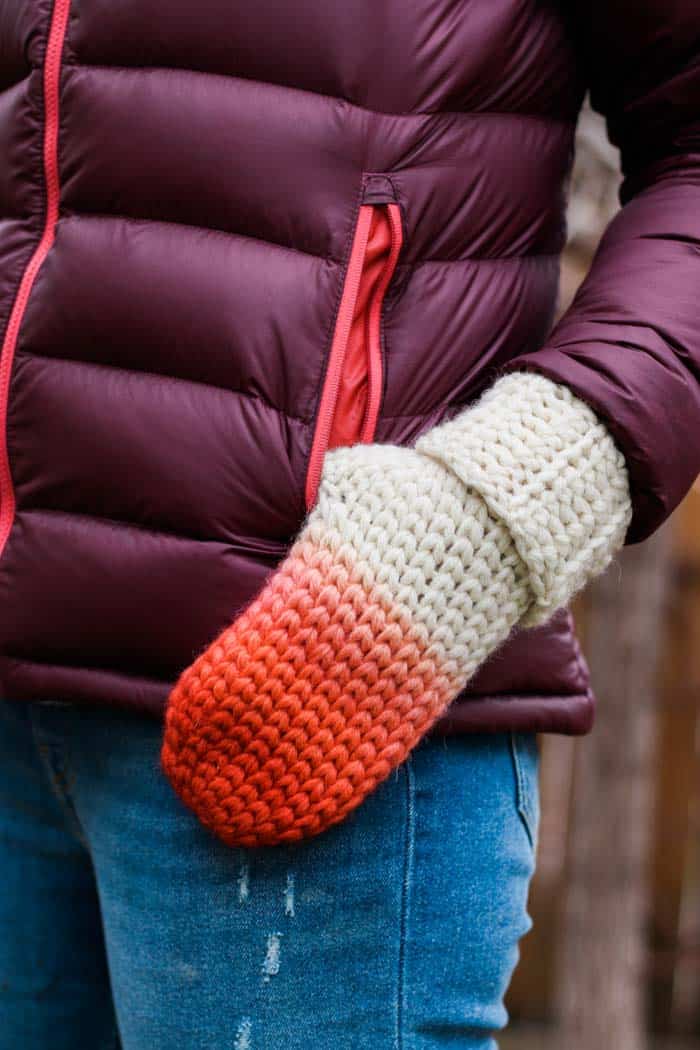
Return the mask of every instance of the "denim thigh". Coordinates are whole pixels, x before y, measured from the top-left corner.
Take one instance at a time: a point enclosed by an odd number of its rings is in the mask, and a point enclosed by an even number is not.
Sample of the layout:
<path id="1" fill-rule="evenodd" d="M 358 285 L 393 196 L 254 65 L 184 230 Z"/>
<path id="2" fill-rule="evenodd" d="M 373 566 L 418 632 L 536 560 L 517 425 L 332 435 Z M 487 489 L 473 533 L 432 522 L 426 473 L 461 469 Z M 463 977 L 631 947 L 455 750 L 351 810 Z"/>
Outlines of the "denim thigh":
<path id="1" fill-rule="evenodd" d="M 76 1050 L 115 1050 L 118 1043 L 96 886 L 90 857 L 69 804 L 62 798 L 62 774 L 59 762 L 35 739 L 29 706 L 0 702 L 0 871 L 3 885 L 0 895 L 0 1050 Z"/>
<path id="2" fill-rule="evenodd" d="M 348 820 L 317 838 L 298 845 L 252 850 L 228 849 L 209 835 L 175 798 L 159 770 L 160 725 L 116 713 L 37 705 L 34 710 L 37 739 L 63 763 L 65 789 L 92 857 L 99 893 L 114 1001 L 124 1050 L 302 1050 L 429 1050 L 456 1045 L 468 1050 L 492 1050 L 494 1033 L 505 1024 L 504 995 L 517 958 L 517 942 L 529 926 L 526 904 L 537 826 L 537 750 L 533 736 L 508 734 L 427 740 Z"/>

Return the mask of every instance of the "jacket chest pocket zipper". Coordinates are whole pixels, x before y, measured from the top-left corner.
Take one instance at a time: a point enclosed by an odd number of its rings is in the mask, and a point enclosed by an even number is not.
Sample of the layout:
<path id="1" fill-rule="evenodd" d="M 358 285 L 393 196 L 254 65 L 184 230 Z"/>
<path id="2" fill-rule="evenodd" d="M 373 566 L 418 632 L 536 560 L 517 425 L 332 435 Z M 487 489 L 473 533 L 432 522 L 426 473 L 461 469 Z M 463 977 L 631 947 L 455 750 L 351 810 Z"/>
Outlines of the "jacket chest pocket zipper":
<path id="1" fill-rule="evenodd" d="M 330 448 L 373 441 L 382 396 L 383 370 L 381 339 L 381 319 L 383 302 L 396 267 L 403 240 L 401 214 L 388 179 L 378 177 L 377 183 L 368 179 L 357 219 L 320 400 L 306 480 L 305 495 L 307 510 L 315 503 L 325 452 Z"/>

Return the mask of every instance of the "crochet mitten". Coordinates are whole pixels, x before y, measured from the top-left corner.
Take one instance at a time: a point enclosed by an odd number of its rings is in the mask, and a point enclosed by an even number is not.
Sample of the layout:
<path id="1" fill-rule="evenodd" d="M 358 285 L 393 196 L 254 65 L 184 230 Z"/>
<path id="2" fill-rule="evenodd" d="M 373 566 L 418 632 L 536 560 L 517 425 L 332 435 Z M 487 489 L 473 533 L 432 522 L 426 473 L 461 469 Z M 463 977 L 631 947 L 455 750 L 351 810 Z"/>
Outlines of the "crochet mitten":
<path id="1" fill-rule="evenodd" d="M 541 623 L 594 573 L 602 570 L 623 541 L 631 511 L 624 460 L 595 414 L 566 389 L 536 375 L 515 374 L 501 380 L 473 407 L 424 435 L 413 449 L 373 444 L 334 449 L 326 457 L 317 502 L 284 561 L 255 600 L 181 676 L 168 703 L 161 763 L 178 794 L 209 828 L 229 845 L 252 846 L 292 841 L 315 834 L 345 818 L 409 754 L 490 653 L 502 643 L 516 623 Z"/>

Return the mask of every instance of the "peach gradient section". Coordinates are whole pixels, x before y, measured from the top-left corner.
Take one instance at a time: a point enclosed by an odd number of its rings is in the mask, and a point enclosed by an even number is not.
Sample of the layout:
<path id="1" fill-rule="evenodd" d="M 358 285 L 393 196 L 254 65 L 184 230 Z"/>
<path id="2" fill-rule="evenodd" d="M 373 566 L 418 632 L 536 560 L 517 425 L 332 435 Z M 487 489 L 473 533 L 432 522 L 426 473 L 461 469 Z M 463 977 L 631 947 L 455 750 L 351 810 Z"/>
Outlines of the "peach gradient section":
<path id="1" fill-rule="evenodd" d="M 349 561 L 348 547 L 343 548 L 345 561 L 308 541 L 298 541 L 258 598 L 184 673 L 169 699 L 162 756 L 163 768 L 177 793 L 205 825 L 229 845 L 254 846 L 287 842 L 314 835 L 344 818 L 405 758 L 454 696 L 454 685 L 429 656 L 407 614 L 368 581 L 368 573 Z"/>

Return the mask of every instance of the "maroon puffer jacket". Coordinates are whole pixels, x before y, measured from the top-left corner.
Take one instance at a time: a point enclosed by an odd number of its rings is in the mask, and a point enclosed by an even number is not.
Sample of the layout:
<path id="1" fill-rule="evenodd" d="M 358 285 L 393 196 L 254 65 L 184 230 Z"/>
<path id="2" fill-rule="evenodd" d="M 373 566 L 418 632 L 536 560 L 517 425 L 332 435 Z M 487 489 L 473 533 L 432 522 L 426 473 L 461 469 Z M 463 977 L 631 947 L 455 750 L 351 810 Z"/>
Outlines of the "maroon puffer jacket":
<path id="1" fill-rule="evenodd" d="M 12 699 L 48 698 L 114 704 L 160 713 L 175 676 L 257 592 L 299 528 L 329 441 L 405 442 L 469 402 L 505 367 L 526 367 L 568 384 L 602 415 L 628 459 L 635 509 L 630 539 L 645 537 L 683 496 L 700 465 L 700 7 L 694 0 L 561 0 L 415 0 L 240 0 L 0 0 L 0 693 Z M 568 617 L 559 614 L 547 628 L 519 634 L 489 662 L 440 726 L 445 731 L 517 727 L 581 733 L 591 722 L 592 700 Z M 588 85 L 624 157 L 626 205 L 608 232 L 590 275 L 568 314 L 551 335 L 575 120 Z M 362 203 L 374 208 L 372 234 L 360 256 L 350 250 Z M 342 419 L 327 410 L 329 384 L 338 384 Z M 340 369 L 338 352 L 353 330 L 353 349 Z M 353 281 L 360 289 L 352 320 L 347 308 Z"/>

